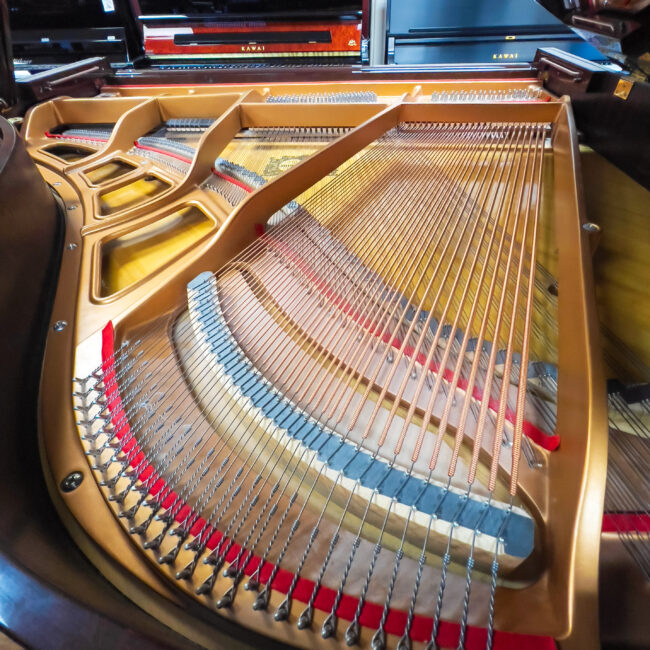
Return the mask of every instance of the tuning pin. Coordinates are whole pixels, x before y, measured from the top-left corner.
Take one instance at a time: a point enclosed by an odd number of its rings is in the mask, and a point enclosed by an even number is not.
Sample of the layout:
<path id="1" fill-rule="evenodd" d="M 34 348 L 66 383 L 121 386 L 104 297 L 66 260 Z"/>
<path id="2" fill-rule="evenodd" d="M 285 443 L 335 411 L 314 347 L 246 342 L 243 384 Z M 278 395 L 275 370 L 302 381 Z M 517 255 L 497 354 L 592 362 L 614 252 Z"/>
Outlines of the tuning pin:
<path id="1" fill-rule="evenodd" d="M 150 489 L 150 485 L 146 483 L 140 483 L 142 484 L 138 484 L 132 485 L 131 489 L 136 492 L 142 494 L 146 494 L 148 493 Z"/>
<path id="2" fill-rule="evenodd" d="M 373 636 L 371 642 L 371 646 L 372 650 L 385 650 L 386 644 L 386 640 L 385 633 L 383 627 L 379 627 Z"/>
<path id="3" fill-rule="evenodd" d="M 297 627 L 302 630 L 307 629 L 311 626 L 313 619 L 314 612 L 312 606 L 308 604 L 308 606 L 300 615 L 297 622 Z"/>
<path id="4" fill-rule="evenodd" d="M 244 584 L 244 589 L 248 591 L 256 591 L 259 587 L 259 581 L 252 578 L 251 577 L 245 585 Z"/>
<path id="5" fill-rule="evenodd" d="M 216 573 L 212 573 L 196 590 L 196 595 L 205 595 L 210 594 L 214 586 L 216 579 Z"/>
<path id="6" fill-rule="evenodd" d="M 291 599 L 288 595 L 278 607 L 274 614 L 274 619 L 277 621 L 283 621 L 287 619 L 289 615 L 291 607 Z"/>
<path id="7" fill-rule="evenodd" d="M 142 523 L 137 526 L 132 526 L 128 531 L 133 535 L 141 535 L 147 532 L 157 510 L 153 509 L 149 514 L 149 515 Z"/>
<path id="8" fill-rule="evenodd" d="M 204 557 L 203 562 L 205 564 L 215 565 L 217 561 L 218 557 L 217 549 L 214 549 L 211 553 Z"/>
<path id="9" fill-rule="evenodd" d="M 138 534 L 144 534 L 153 520 L 153 513 L 147 519 L 140 524 L 136 526 L 131 527 L 129 530 L 130 533 L 135 535 Z"/>
<path id="10" fill-rule="evenodd" d="M 217 556 L 212 563 L 214 567 L 214 572 L 217 573 L 222 566 L 226 558 L 222 555 Z"/>
<path id="11" fill-rule="evenodd" d="M 164 532 L 158 535 L 152 539 L 147 541 L 143 543 L 143 548 L 147 550 L 154 549 L 158 549 L 164 538 L 165 534 Z"/>
<path id="12" fill-rule="evenodd" d="M 400 639 L 396 647 L 396 650 L 411 650 L 412 646 L 410 638 L 407 633 L 405 633 Z"/>
<path id="13" fill-rule="evenodd" d="M 130 508 L 119 513 L 119 517 L 121 518 L 125 518 L 128 520 L 132 520 L 136 513 L 139 508 L 140 504 L 138 503 L 136 504 Z"/>
<path id="14" fill-rule="evenodd" d="M 331 612 L 325 620 L 322 626 L 321 630 L 321 634 L 323 638 L 329 638 L 335 635 L 336 631 L 337 623 L 337 617 L 335 613 Z"/>
<path id="15" fill-rule="evenodd" d="M 170 564 L 174 562 L 180 550 L 182 544 L 182 540 L 178 540 L 180 541 L 165 555 L 158 558 L 158 562 L 161 564 Z"/>
<path id="16" fill-rule="evenodd" d="M 253 604 L 253 609 L 257 611 L 262 610 L 266 610 L 268 606 L 270 599 L 270 592 L 267 584 L 264 589 L 260 592 Z"/>
<path id="17" fill-rule="evenodd" d="M 236 585 L 232 585 L 223 595 L 216 603 L 217 609 L 228 608 L 232 605 L 236 591 Z"/>
<path id="18" fill-rule="evenodd" d="M 234 563 L 228 566 L 222 573 L 223 577 L 229 578 L 233 578 L 237 575 L 238 571 L 237 568 Z"/>
<path id="19" fill-rule="evenodd" d="M 193 559 L 182 569 L 175 574 L 176 580 L 185 580 L 191 578 L 195 570 L 196 566 L 196 559 Z"/>
<path id="20" fill-rule="evenodd" d="M 359 623 L 355 620 L 350 624 L 345 633 L 345 639 L 348 646 L 354 645 L 358 643 L 360 636 L 360 627 Z"/>

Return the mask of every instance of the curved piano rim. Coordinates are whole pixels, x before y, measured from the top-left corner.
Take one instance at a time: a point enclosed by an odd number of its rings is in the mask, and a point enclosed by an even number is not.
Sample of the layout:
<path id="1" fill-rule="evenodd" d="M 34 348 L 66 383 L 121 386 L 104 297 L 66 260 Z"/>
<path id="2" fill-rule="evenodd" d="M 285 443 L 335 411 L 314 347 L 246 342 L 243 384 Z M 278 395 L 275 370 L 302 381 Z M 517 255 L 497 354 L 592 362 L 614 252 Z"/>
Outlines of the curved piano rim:
<path id="1" fill-rule="evenodd" d="M 0 184 L 3 194 L 0 227 L 0 248 L 2 252 L 0 286 L 3 308 L 0 318 L 0 351 L 3 360 L 0 401 L 3 425 L 0 441 L 0 496 L 2 504 L 0 523 L 0 627 L 19 643 L 34 648 L 62 647 L 66 643 L 108 649 L 123 645 L 145 648 L 182 648 L 188 646 L 188 641 L 140 610 L 134 610 L 130 602 L 99 574 L 73 541 L 53 509 L 40 460 L 37 430 L 37 400 L 44 346 L 63 249 L 64 216 L 60 202 L 52 197 L 13 127 L 0 117 Z"/>
<path id="2" fill-rule="evenodd" d="M 84 456 L 73 449 L 71 455 L 65 453 L 65 460 L 72 469 L 59 477 L 53 476 L 42 434 L 47 408 L 42 406 L 39 410 L 39 434 L 38 439 L 43 471 L 50 496 L 59 516 L 77 545 L 107 580 L 136 605 L 182 637 L 181 646 L 188 640 L 201 646 L 218 649 L 238 644 L 243 648 L 259 647 L 261 643 L 268 647 L 282 647 L 269 639 L 217 616 L 207 616 L 208 612 L 178 591 L 170 589 L 155 571 L 144 570 L 136 548 L 115 519 L 97 516 L 96 501 L 91 492 L 89 500 L 82 488 L 66 494 L 60 484 L 69 473 L 79 470 L 85 475 L 80 488 L 94 483 Z M 53 327 L 58 315 L 76 301 L 75 293 L 64 290 L 57 291 L 48 334 L 56 343 L 47 342 L 45 354 L 46 363 L 64 363 L 72 359 L 72 327 L 66 327 L 62 332 L 54 332 Z M 81 240 L 78 220 L 81 212 L 67 211 L 63 253 L 60 269 L 60 279 L 79 277 L 81 262 L 79 251 Z M 64 205 L 74 205 L 79 196 L 65 177 L 42 169 L 47 184 L 55 187 Z M 123 566 L 124 557 L 134 557 L 133 566 L 140 565 L 138 572 L 127 572 Z M 97 539 L 107 540 L 112 553 L 106 553 L 106 546 L 99 546 Z M 71 417 L 67 425 L 74 429 L 73 410 L 65 409 Z M 69 244 L 77 244 L 76 248 L 69 248 Z M 116 560 L 122 556 L 122 562 Z"/>

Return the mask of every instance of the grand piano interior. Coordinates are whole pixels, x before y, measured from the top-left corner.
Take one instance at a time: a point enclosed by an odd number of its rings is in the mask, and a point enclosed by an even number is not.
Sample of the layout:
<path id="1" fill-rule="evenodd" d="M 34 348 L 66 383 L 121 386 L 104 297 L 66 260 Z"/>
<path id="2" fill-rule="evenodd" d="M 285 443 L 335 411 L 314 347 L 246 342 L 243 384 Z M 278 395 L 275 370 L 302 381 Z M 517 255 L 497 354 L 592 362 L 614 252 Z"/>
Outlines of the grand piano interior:
<path id="1" fill-rule="evenodd" d="M 22 647 L 254 648 L 649 648 L 650 639 L 650 0 L 511 0 L 507 2 L 354 0 L 283 3 L 272 0 L 93 0 L 53 3 L 34 0 L 0 0 L 0 359 L 0 628 Z"/>

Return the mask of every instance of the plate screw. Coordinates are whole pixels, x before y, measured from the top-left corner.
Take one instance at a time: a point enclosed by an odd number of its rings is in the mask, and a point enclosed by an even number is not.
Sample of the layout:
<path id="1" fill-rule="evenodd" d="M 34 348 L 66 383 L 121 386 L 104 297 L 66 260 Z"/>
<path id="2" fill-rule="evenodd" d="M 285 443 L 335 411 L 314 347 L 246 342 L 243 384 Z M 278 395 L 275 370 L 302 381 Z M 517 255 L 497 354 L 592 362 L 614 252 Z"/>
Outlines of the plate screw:
<path id="1" fill-rule="evenodd" d="M 590 233 L 595 233 L 600 232 L 601 228 L 598 224 L 591 222 L 589 222 L 582 225 L 582 228 L 586 231 Z"/>
<path id="2" fill-rule="evenodd" d="M 68 250 L 75 250 L 78 246 L 77 244 L 73 242 L 68 244 L 67 247 Z"/>
<path id="3" fill-rule="evenodd" d="M 66 476 L 61 483 L 61 487 L 62 491 L 67 493 L 71 492 L 75 490 L 79 487 L 83 480 L 83 475 L 81 472 L 75 471 Z"/>
<path id="4" fill-rule="evenodd" d="M 61 320 L 54 322 L 53 329 L 54 331 L 59 332 L 63 331 L 67 326 L 68 325 L 67 321 Z"/>
<path id="5" fill-rule="evenodd" d="M 66 207 L 70 211 L 74 210 L 78 207 L 77 206 L 76 204 L 72 204 Z"/>

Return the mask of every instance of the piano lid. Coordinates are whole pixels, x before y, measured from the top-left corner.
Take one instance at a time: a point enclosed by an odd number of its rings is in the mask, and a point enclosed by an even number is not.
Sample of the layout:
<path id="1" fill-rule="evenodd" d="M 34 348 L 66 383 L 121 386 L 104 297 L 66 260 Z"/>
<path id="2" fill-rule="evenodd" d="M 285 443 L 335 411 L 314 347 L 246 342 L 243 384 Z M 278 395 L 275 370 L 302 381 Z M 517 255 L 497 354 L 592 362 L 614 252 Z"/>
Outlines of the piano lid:
<path id="1" fill-rule="evenodd" d="M 537 0 L 538 3 L 559 18 L 579 36 L 641 80 L 647 80 L 650 70 L 650 0 Z"/>

